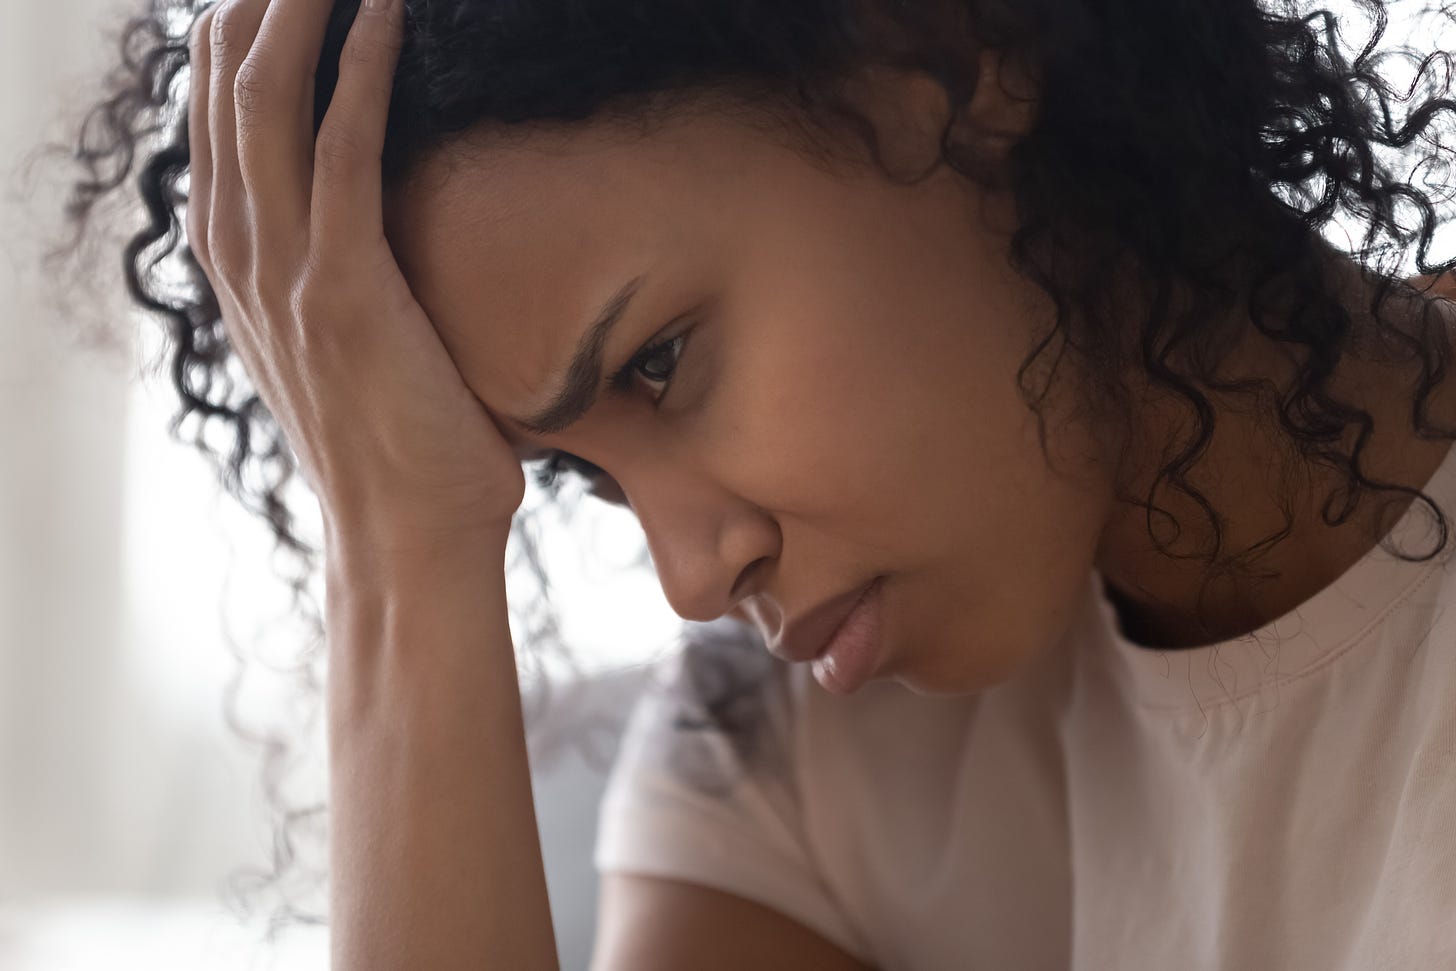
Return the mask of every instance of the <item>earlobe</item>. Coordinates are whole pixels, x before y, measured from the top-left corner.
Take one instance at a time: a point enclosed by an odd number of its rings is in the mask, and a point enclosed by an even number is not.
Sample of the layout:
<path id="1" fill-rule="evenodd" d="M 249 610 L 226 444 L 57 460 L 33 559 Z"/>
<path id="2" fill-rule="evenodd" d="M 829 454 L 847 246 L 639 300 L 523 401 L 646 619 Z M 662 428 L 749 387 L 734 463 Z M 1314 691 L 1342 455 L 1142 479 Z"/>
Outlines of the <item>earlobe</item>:
<path id="1" fill-rule="evenodd" d="M 918 176 L 934 168 L 941 156 L 941 140 L 951 120 L 950 97 L 942 82 L 923 72 L 898 69 L 874 63 L 863 68 L 846 83 L 846 94 L 874 129 L 881 161 L 889 172 L 908 177 Z"/>
<path id="2" fill-rule="evenodd" d="M 971 123 L 975 138 L 984 148 L 1001 158 L 1034 127 L 1040 104 L 1040 84 L 1031 71 L 1019 58 L 1006 56 L 1000 51 L 988 48 L 980 53 L 977 84 L 969 105 L 965 110 L 966 117 Z"/>
<path id="3" fill-rule="evenodd" d="M 846 82 L 846 93 L 875 129 L 881 161 L 890 172 L 913 179 L 934 169 L 941 159 L 943 142 L 972 148 L 977 156 L 999 160 L 1032 129 L 1039 109 L 1039 83 L 1020 60 L 988 48 L 979 53 L 977 83 L 968 104 L 954 105 L 943 81 L 923 71 L 900 69 L 881 64 L 867 65 Z"/>

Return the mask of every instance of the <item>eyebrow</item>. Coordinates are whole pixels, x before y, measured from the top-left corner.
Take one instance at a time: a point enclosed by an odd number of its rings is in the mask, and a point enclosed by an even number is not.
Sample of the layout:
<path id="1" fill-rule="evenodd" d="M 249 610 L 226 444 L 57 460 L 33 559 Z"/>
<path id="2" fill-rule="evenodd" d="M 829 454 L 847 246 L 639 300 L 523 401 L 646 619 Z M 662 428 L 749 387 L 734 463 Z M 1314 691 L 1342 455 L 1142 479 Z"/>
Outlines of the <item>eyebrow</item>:
<path id="1" fill-rule="evenodd" d="M 614 327 L 623 317 L 631 301 L 647 277 L 644 273 L 629 281 L 606 301 L 595 319 L 586 329 L 579 341 L 562 386 L 552 395 L 549 404 L 528 417 L 511 419 L 528 431 L 541 436 L 558 433 L 581 419 L 596 402 L 602 380 L 603 349 Z"/>

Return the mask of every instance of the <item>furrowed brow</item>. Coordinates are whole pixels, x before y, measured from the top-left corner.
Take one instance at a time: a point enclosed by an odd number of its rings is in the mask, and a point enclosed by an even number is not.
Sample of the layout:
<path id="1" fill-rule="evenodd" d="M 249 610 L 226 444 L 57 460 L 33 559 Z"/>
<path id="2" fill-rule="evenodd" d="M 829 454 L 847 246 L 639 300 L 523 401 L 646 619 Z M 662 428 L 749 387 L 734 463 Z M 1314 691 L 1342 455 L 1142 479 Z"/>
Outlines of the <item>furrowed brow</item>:
<path id="1" fill-rule="evenodd" d="M 584 331 L 567 371 L 564 382 L 542 409 L 524 418 L 512 418 L 514 422 L 531 433 L 542 436 L 558 433 L 582 418 L 596 402 L 602 381 L 603 350 L 613 328 L 623 317 L 631 301 L 645 280 L 645 273 L 629 281 L 606 301 L 595 319 Z"/>

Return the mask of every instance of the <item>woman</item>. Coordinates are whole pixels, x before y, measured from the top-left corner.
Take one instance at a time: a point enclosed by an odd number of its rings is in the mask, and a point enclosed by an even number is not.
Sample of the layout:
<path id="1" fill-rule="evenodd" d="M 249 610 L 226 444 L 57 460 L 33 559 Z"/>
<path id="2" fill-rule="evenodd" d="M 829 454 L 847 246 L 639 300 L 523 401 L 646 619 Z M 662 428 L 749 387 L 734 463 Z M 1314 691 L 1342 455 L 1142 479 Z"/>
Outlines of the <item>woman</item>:
<path id="1" fill-rule="evenodd" d="M 638 516 L 667 599 L 710 646 L 757 634 L 777 663 L 743 700 L 755 744 L 680 731 L 681 711 L 650 694 L 636 711 L 603 808 L 596 861 L 605 874 L 594 968 L 1424 968 L 1456 965 L 1456 651 L 1447 516 L 1456 506 L 1451 265 L 1431 261 L 1434 201 L 1371 154 L 1424 137 L 1439 162 L 1455 103 L 1432 95 L 1405 105 L 1408 123 L 1369 110 L 1397 100 L 1369 48 L 1348 62 L 1331 19 L 1241 0 L 1133 2 L 500 3 L 476 0 L 238 0 L 200 9 L 158 1 L 129 37 L 153 40 L 96 117 L 75 217 L 117 184 L 150 122 L 170 140 L 140 170 L 152 222 L 130 251 L 134 294 L 171 325 L 183 403 L 235 428 L 234 477 L 259 434 L 285 438 L 325 512 L 334 954 L 339 968 L 553 967 L 556 961 L 534 819 L 501 561 L 530 461 L 588 476 L 596 495 Z M 193 289 L 163 293 L 147 249 L 174 250 L 183 231 Z M 259 393 L 236 407 L 211 385 L 234 352 Z M 1356 215 L 1369 231 L 1353 254 L 1338 250 L 1321 231 Z M 284 542 L 291 536 L 274 480 L 260 506 Z M 1380 263 L 1415 244 L 1416 280 Z"/>

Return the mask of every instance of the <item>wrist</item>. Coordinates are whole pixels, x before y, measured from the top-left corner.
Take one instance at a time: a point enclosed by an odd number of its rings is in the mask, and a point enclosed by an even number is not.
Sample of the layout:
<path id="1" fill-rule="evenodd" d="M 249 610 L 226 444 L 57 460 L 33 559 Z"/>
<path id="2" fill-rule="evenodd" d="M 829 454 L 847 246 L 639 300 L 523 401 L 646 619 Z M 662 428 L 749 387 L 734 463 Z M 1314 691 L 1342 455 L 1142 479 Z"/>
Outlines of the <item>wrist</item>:
<path id="1" fill-rule="evenodd" d="M 439 699 L 440 680 L 462 689 L 481 672 L 482 656 L 509 665 L 491 676 L 516 683 L 504 570 L 505 529 L 489 534 L 460 533 L 453 542 L 425 546 L 365 544 L 357 533 L 338 534 L 326 550 L 325 587 L 325 619 L 329 657 L 330 725 L 359 725 L 393 705 L 408 706 L 423 699 Z"/>
<path id="2" fill-rule="evenodd" d="M 496 527 L 423 532 L 419 530 L 353 524 L 325 529 L 325 582 L 331 604 L 377 604 L 397 596 L 410 597 L 417 593 L 434 596 L 479 591 L 485 584 L 503 580 L 506 548 L 510 532 L 509 523 Z"/>
<path id="3" fill-rule="evenodd" d="M 502 559 L 512 527 L 512 520 L 423 522 L 418 517 L 386 516 L 338 518 L 325 513 L 323 520 L 324 546 L 328 562 L 386 565 L 396 563 L 425 565 L 437 560 L 456 565 L 461 562 L 490 562 Z"/>

